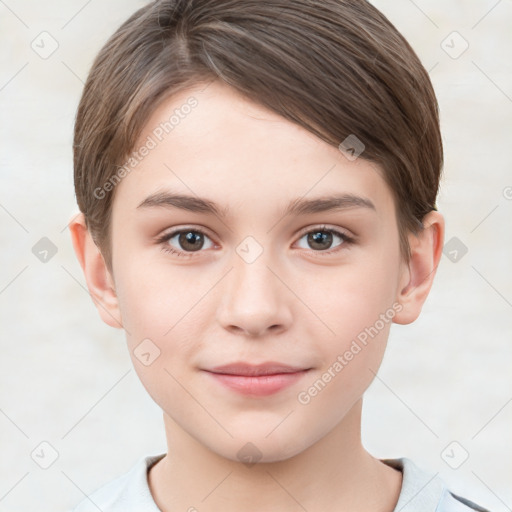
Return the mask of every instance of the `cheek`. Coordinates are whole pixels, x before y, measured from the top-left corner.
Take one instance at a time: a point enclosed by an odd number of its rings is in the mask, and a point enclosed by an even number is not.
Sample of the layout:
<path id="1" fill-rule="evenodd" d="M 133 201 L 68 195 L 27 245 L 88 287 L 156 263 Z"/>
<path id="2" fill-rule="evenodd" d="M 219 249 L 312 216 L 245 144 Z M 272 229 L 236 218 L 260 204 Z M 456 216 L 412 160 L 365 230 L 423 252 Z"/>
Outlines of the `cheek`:
<path id="1" fill-rule="evenodd" d="M 203 293 L 198 278 L 184 272 L 179 268 L 170 273 L 168 269 L 149 264 L 141 264 L 131 264 L 120 270 L 119 275 L 118 299 L 123 323 L 130 338 L 139 336 L 165 340 L 173 335 L 176 330 L 183 329 L 182 324 L 187 322 L 189 316 L 194 314 L 195 306 Z M 136 342 L 136 338 L 131 341 Z"/>
<path id="2" fill-rule="evenodd" d="M 318 349 L 322 351 L 323 366 L 314 372 L 309 379 L 305 381 L 295 397 L 299 414 L 296 416 L 302 420 L 301 429 L 306 432 L 313 432 L 319 437 L 324 436 L 350 412 L 370 385 L 379 369 L 384 353 L 394 310 L 384 310 L 384 316 L 380 317 L 381 313 L 377 303 L 369 305 L 367 301 L 348 301 L 341 306 L 346 309 L 336 317 L 338 321 L 335 325 L 338 334 L 332 343 L 318 343 Z"/>
<path id="3" fill-rule="evenodd" d="M 301 390 L 302 394 L 297 397 L 299 403 L 306 408 L 307 414 L 314 413 L 331 422 L 339 420 L 363 393 L 371 383 L 382 361 L 390 328 L 395 314 L 393 306 L 394 296 L 394 284 L 396 277 L 391 270 L 385 257 L 359 262 L 361 264 L 339 269 L 328 278 L 322 279 L 321 274 L 317 274 L 314 288 L 303 288 L 304 292 L 309 291 L 305 300 L 330 329 L 323 329 L 324 335 L 318 336 L 311 332 L 309 337 L 316 345 L 315 349 L 321 356 L 322 365 Z"/>
<path id="4" fill-rule="evenodd" d="M 202 304 L 197 302 L 205 292 L 183 277 L 183 273 L 175 270 L 172 275 L 162 275 L 166 268 L 159 268 L 139 262 L 119 268 L 117 293 L 129 352 L 135 370 L 141 382 L 154 401 L 165 410 L 172 410 L 176 415 L 187 408 L 187 400 L 180 383 L 187 383 L 187 372 L 194 363 L 198 346 L 197 341 L 198 328 L 197 315 L 203 313 Z"/>
<path id="5" fill-rule="evenodd" d="M 199 280 L 196 271 L 195 276 L 181 268 L 159 267 L 141 262 L 133 262 L 123 267 L 119 266 L 117 294 L 128 347 L 134 366 L 141 380 L 151 396 L 158 402 L 163 398 L 158 396 L 160 386 L 172 396 L 180 391 L 175 382 L 173 376 L 181 382 L 186 380 L 186 371 L 197 362 L 197 355 L 202 347 L 201 333 L 206 331 L 205 319 L 209 318 L 206 310 L 207 302 L 200 299 L 208 293 L 208 283 L 206 279 Z"/>
<path id="6" fill-rule="evenodd" d="M 393 302 L 395 298 L 396 281 L 397 277 L 387 264 L 385 259 L 376 259 L 366 262 L 362 261 L 357 265 L 352 265 L 345 268 L 340 267 L 336 272 L 325 273 L 317 272 L 313 286 L 302 287 L 302 295 L 306 304 L 310 305 L 311 309 L 327 326 L 325 341 L 330 339 L 334 342 L 323 346 L 341 349 L 348 343 L 366 329 L 372 327 L 386 311 L 389 315 L 393 313 Z M 384 329 L 379 321 L 379 331 Z"/>

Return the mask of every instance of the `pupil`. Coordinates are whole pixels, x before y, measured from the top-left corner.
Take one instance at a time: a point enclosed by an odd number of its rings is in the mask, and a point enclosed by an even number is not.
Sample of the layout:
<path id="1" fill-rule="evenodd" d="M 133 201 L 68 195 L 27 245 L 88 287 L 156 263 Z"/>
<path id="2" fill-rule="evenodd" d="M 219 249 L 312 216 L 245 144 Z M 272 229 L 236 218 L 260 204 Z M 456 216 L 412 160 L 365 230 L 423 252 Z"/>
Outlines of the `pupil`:
<path id="1" fill-rule="evenodd" d="M 332 240 L 332 233 L 325 232 L 321 232 L 311 233 L 308 242 L 317 248 L 321 249 L 325 249 L 329 247 Z M 329 243 L 325 244 L 326 240 Z"/>
<path id="2" fill-rule="evenodd" d="M 186 249 L 198 250 L 202 248 L 204 242 L 203 242 L 201 238 L 201 234 L 197 234 L 193 232 L 188 232 L 180 236 L 180 244 Z M 187 246 L 188 243 L 188 248 Z"/>

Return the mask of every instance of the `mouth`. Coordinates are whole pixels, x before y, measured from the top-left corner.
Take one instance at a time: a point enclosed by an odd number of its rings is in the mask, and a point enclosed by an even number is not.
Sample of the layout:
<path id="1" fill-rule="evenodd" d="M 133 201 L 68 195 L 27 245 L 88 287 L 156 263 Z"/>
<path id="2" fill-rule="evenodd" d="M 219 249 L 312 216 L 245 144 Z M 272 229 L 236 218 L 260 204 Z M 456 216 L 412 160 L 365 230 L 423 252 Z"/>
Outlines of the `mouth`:
<path id="1" fill-rule="evenodd" d="M 276 393 L 292 385 L 302 378 L 312 368 L 307 368 L 287 365 L 273 362 L 265 363 L 258 365 L 253 365 L 243 362 L 239 362 L 231 364 L 215 367 L 209 370 L 203 370 L 208 374 L 218 383 L 231 390 L 245 395 L 260 396 L 268 396 Z"/>

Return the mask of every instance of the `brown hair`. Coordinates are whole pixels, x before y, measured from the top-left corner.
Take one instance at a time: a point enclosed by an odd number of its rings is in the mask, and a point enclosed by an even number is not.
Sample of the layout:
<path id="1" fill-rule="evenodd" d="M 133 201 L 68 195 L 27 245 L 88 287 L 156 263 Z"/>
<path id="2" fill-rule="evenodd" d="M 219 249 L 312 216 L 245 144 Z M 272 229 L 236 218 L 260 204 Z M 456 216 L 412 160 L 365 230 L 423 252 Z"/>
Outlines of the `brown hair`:
<path id="1" fill-rule="evenodd" d="M 112 36 L 98 54 L 88 77 L 77 113 L 74 137 L 74 174 L 76 198 L 91 233 L 111 270 L 110 217 L 115 187 L 103 187 L 115 174 L 133 148 L 148 117 L 164 99 L 191 86 L 216 79 L 222 80 L 249 99 L 300 125 L 330 144 L 338 146 L 351 134 L 365 145 L 362 157 L 381 166 L 384 178 L 394 195 L 402 256 L 409 262 L 410 255 L 407 233 L 421 230 L 423 216 L 434 209 L 443 161 L 438 106 L 429 76 L 410 45 L 382 13 L 365 0 L 159 0 L 136 11 Z"/>

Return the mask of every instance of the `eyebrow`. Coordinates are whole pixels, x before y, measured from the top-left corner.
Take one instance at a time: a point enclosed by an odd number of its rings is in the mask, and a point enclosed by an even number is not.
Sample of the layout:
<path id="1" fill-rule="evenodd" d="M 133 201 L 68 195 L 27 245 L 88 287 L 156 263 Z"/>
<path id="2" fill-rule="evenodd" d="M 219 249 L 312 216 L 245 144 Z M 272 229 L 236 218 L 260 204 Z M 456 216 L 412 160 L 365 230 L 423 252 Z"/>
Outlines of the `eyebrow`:
<path id="1" fill-rule="evenodd" d="M 301 215 L 312 214 L 321 212 L 345 210 L 356 208 L 365 208 L 376 212 L 376 208 L 374 204 L 370 199 L 350 193 L 345 193 L 340 195 L 333 195 L 311 199 L 298 198 L 290 202 L 282 213 L 283 217 L 290 215 Z M 226 218 L 230 213 L 229 207 L 222 208 L 213 201 L 203 198 L 174 193 L 166 191 L 152 194 L 142 201 L 137 208 L 142 208 L 163 207 L 183 209 L 188 211 L 215 215 L 221 218 Z"/>

